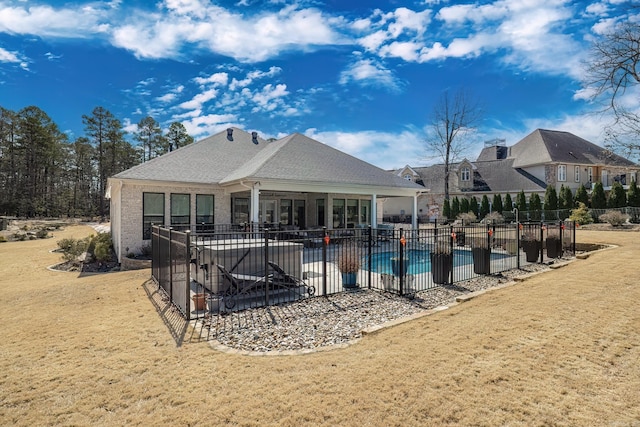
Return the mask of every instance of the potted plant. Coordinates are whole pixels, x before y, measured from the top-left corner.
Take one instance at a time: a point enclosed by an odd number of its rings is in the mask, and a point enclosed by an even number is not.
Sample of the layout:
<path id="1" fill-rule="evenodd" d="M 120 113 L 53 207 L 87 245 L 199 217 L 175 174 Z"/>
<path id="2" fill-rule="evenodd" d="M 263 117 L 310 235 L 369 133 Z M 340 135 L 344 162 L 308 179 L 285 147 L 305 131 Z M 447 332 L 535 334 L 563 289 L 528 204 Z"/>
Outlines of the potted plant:
<path id="1" fill-rule="evenodd" d="M 471 242 L 472 251 L 474 268 L 474 273 L 479 274 L 486 275 L 490 274 L 491 250 L 488 237 L 482 236 L 473 238 Z"/>
<path id="2" fill-rule="evenodd" d="M 452 249 L 448 241 L 444 240 L 440 240 L 435 243 L 430 255 L 432 277 L 435 284 L 444 284 L 448 283 L 453 266 L 453 256 Z"/>
<path id="3" fill-rule="evenodd" d="M 340 253 L 337 260 L 338 267 L 342 275 L 342 282 L 344 287 L 349 288 L 357 287 L 357 274 L 361 266 L 361 259 L 358 247 L 352 244 L 342 245 Z"/>
<path id="4" fill-rule="evenodd" d="M 560 236 L 560 232 L 556 229 L 548 229 L 546 240 L 545 242 L 546 246 L 547 256 L 550 258 L 558 258 L 562 257 L 563 252 L 562 243 Z"/>
<path id="5" fill-rule="evenodd" d="M 522 234 L 521 245 L 526 255 L 526 262 L 537 262 L 540 253 L 542 248 L 542 245 L 539 239 L 533 231 L 528 231 Z"/>
<path id="6" fill-rule="evenodd" d="M 196 311 L 202 311 L 206 309 L 206 293 L 197 293 L 192 296 L 192 298 L 194 305 Z"/>

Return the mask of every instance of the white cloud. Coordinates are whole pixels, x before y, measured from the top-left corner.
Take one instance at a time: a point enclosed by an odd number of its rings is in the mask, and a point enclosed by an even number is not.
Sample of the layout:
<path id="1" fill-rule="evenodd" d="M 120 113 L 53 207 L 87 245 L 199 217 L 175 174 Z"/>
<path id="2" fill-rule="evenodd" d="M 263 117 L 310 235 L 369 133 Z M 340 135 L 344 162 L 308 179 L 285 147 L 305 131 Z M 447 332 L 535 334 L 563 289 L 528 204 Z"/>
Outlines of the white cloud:
<path id="1" fill-rule="evenodd" d="M 22 61 L 16 52 L 12 52 L 0 47 L 0 62 L 18 63 L 22 62 Z"/>
<path id="2" fill-rule="evenodd" d="M 174 101 L 178 98 L 179 94 L 183 92 L 184 88 L 184 86 L 183 85 L 179 85 L 174 88 L 164 95 L 157 97 L 156 100 L 162 103 L 169 103 Z"/>
<path id="3" fill-rule="evenodd" d="M 281 98 L 289 94 L 285 84 L 278 84 L 274 86 L 271 84 L 267 84 L 258 92 L 251 94 L 251 100 L 257 105 L 253 110 L 253 112 L 264 111 L 273 111 L 277 108 L 282 106 Z"/>
<path id="4" fill-rule="evenodd" d="M 230 114 L 219 115 L 217 114 L 209 114 L 207 115 L 200 115 L 184 121 L 182 123 L 185 127 L 187 133 L 197 139 L 201 137 L 212 135 L 225 129 L 231 126 L 236 126 L 241 127 L 238 123 L 238 119 L 236 115 Z"/>
<path id="5" fill-rule="evenodd" d="M 89 34 L 101 33 L 106 29 L 102 20 L 108 17 L 110 6 L 106 4 L 102 6 L 96 2 L 92 7 L 72 8 L 61 8 L 57 9 L 47 5 L 37 5 L 26 7 L 10 6 L 0 3 L 0 32 L 6 32 L 12 34 L 28 34 L 40 36 L 65 37 L 85 38 Z"/>
<path id="6" fill-rule="evenodd" d="M 197 94 L 189 101 L 186 101 L 178 105 L 179 108 L 192 110 L 195 109 L 201 109 L 203 104 L 217 97 L 218 91 L 217 89 L 209 89 Z"/>
<path id="7" fill-rule="evenodd" d="M 420 131 L 404 130 L 397 133 L 381 132 L 370 130 L 353 132 L 333 131 L 319 131 L 311 127 L 303 133 L 308 136 L 372 164 L 384 169 L 392 169 L 401 167 L 407 164 L 416 165 L 421 155 L 421 149 L 424 145 L 423 141 L 424 137 Z"/>
<path id="8" fill-rule="evenodd" d="M 253 16 L 245 16 L 208 3 L 196 1 L 178 0 L 165 2 L 165 6 L 171 13 L 138 13 L 126 20 L 124 24 L 116 28 L 113 33 L 113 43 L 117 46 L 130 50 L 138 57 L 153 58 L 179 57 L 184 45 L 191 45 L 234 58 L 243 62 L 259 62 L 275 56 L 286 50 L 310 50 L 316 46 L 340 44 L 341 37 L 334 27 L 343 25 L 341 20 L 327 16 L 317 9 L 298 9 L 294 7 L 286 7 L 276 13 L 266 12 Z"/>
<path id="9" fill-rule="evenodd" d="M 210 84 L 224 86 L 226 86 L 228 82 L 228 73 L 224 72 L 220 72 L 212 74 L 208 77 L 204 78 L 200 77 L 197 77 L 193 80 L 197 83 L 201 85 Z"/>
<path id="10" fill-rule="evenodd" d="M 398 91 L 401 87 L 400 81 L 396 79 L 392 71 L 386 68 L 379 63 L 371 59 L 360 59 L 351 65 L 341 73 L 339 81 L 342 85 L 352 82 L 365 86 L 380 86 L 392 91 Z"/>

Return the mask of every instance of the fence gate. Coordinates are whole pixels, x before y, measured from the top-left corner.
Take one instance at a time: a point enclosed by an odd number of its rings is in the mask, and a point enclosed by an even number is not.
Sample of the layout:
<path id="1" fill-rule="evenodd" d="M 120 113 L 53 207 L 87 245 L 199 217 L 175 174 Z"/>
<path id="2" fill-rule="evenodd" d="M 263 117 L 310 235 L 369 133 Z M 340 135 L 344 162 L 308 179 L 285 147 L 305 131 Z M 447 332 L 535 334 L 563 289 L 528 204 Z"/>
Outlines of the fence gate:
<path id="1" fill-rule="evenodd" d="M 190 319 L 190 233 L 179 232 L 157 226 L 152 226 L 152 277 L 165 292 L 173 303 L 188 321 Z"/>

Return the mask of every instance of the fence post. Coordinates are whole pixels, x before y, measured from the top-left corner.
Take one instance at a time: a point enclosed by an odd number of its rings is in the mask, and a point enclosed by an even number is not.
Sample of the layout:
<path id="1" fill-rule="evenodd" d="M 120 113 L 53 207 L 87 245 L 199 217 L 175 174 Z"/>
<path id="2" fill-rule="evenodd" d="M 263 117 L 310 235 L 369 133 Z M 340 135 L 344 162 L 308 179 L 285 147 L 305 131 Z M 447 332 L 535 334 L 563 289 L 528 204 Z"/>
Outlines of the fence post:
<path id="1" fill-rule="evenodd" d="M 516 225 L 516 240 L 517 244 L 516 248 L 517 268 L 520 269 L 520 247 L 521 243 L 520 238 L 520 228 L 521 226 L 519 222 L 516 222 L 515 227 Z"/>
<path id="2" fill-rule="evenodd" d="M 449 225 L 449 249 L 451 254 L 452 264 L 450 271 L 450 284 L 454 284 L 454 272 L 455 266 L 454 259 L 455 261 L 454 246 L 453 237 L 454 229 L 453 225 Z"/>
<path id="3" fill-rule="evenodd" d="M 545 244 L 544 237 L 544 225 L 541 221 L 540 226 L 540 249 L 539 258 L 540 262 L 538 263 L 542 264 L 544 261 L 544 254 L 543 256 Z"/>
<path id="4" fill-rule="evenodd" d="M 573 252 L 573 256 L 577 255 L 576 254 L 576 222 L 574 221 L 572 221 L 572 238 Z"/>
<path id="5" fill-rule="evenodd" d="M 329 237 L 326 226 L 323 229 L 322 255 L 322 285 L 323 295 L 326 296 L 327 294 L 327 247 L 329 243 Z"/>
<path id="6" fill-rule="evenodd" d="M 269 234 L 270 230 L 267 228 L 265 228 L 264 233 L 264 256 L 265 274 L 264 278 L 265 282 L 265 305 L 269 307 L 269 283 L 268 279 L 269 267 Z"/>
<path id="7" fill-rule="evenodd" d="M 186 320 L 188 321 L 190 320 L 190 287 L 191 279 L 190 281 L 191 255 L 191 234 L 190 230 L 186 230 L 185 255 L 185 268 L 187 273 L 185 280 L 186 280 L 185 293 L 186 293 L 185 298 L 186 303 L 189 307 L 185 307 L 186 314 Z M 206 299 L 205 302 L 206 305 Z"/>
<path id="8" fill-rule="evenodd" d="M 399 292 L 401 296 L 404 294 L 404 273 L 405 275 L 404 266 L 404 246 L 405 246 L 404 242 L 406 241 L 404 237 L 404 232 L 403 228 L 398 229 L 400 233 L 399 244 L 399 263 L 398 267 L 399 275 Z"/>
<path id="9" fill-rule="evenodd" d="M 172 262 L 173 258 L 172 251 L 172 244 L 173 238 L 172 234 L 173 230 L 170 226 L 169 228 L 169 242 L 168 246 L 169 272 L 169 290 L 170 298 L 173 302 L 174 297 L 173 292 L 173 267 Z"/>
<path id="10" fill-rule="evenodd" d="M 372 253 L 373 239 L 372 235 L 373 231 L 371 226 L 369 223 L 368 230 L 368 242 L 367 246 L 368 256 L 368 265 L 369 267 L 367 275 L 368 284 L 368 288 L 371 289 L 372 281 Z"/>

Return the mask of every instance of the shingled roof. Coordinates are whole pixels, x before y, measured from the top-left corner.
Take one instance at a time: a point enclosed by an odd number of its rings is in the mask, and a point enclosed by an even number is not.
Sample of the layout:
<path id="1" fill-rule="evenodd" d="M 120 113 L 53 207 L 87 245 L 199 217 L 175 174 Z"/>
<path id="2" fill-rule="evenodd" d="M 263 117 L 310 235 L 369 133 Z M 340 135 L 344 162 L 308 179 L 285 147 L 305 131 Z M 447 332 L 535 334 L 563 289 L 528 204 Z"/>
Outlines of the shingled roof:
<path id="1" fill-rule="evenodd" d="M 599 146 L 568 132 L 541 129 L 537 129 L 510 148 L 508 157 L 515 159 L 514 167 L 524 167 L 548 163 L 590 164 L 597 165 L 626 166 L 634 166 L 634 163 Z"/>
<path id="2" fill-rule="evenodd" d="M 164 181 L 172 181 L 226 185 L 245 180 L 264 181 L 293 181 L 297 183 L 365 185 L 391 188 L 425 190 L 421 186 L 398 177 L 386 171 L 299 133 L 295 133 L 279 140 L 268 142 L 260 138 L 254 140 L 251 134 L 233 127 L 232 140 L 228 139 L 226 130 L 220 133 L 174 151 L 115 175 L 114 178 Z"/>

